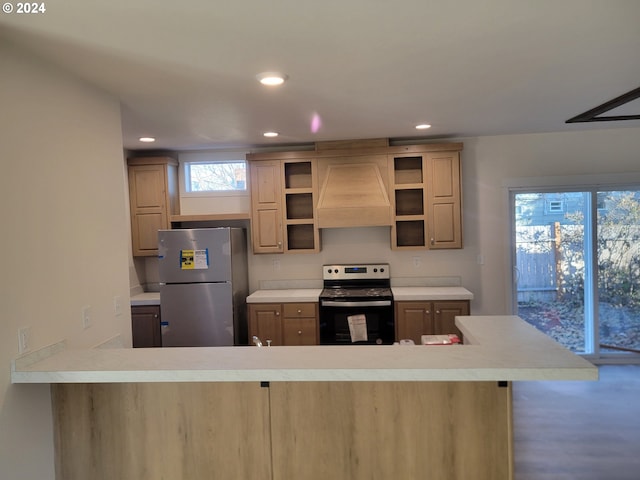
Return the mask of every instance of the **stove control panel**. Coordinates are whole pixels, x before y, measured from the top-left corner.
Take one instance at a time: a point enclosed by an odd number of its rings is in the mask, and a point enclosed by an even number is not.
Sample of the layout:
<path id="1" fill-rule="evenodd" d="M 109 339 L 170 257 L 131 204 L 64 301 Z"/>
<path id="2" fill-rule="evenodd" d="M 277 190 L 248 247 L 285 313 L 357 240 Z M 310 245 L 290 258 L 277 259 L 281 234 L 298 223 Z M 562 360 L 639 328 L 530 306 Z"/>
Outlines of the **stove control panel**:
<path id="1" fill-rule="evenodd" d="M 340 265 L 323 265 L 323 280 L 357 280 L 361 279 L 365 280 L 374 279 L 389 279 L 390 277 L 388 264 L 344 264 Z"/>

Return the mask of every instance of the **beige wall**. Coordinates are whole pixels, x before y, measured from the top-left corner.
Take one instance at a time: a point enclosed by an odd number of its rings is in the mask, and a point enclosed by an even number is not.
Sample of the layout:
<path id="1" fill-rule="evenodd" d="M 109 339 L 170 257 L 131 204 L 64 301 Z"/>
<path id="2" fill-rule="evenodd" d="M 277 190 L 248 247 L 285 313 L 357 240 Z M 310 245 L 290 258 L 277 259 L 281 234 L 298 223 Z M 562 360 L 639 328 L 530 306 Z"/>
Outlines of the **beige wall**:
<path id="1" fill-rule="evenodd" d="M 465 140 L 464 163 L 465 223 L 467 246 L 483 256 L 485 265 L 476 265 L 475 280 L 469 286 L 476 296 L 476 300 L 472 303 L 472 311 L 480 314 L 511 313 L 510 230 L 507 185 L 521 184 L 540 185 L 556 185 L 578 181 L 585 183 L 610 181 L 615 174 L 624 180 L 640 185 L 640 128 L 621 128 L 605 130 L 595 130 L 575 132 L 483 137 Z"/>
<path id="2" fill-rule="evenodd" d="M 66 338 L 69 347 L 89 347 L 120 335 L 125 344 L 130 344 L 129 282 L 127 266 L 129 244 L 119 103 L 114 99 L 6 44 L 0 43 L 1 86 L 0 91 L 0 190 L 2 214 L 0 300 L 0 476 L 4 480 L 32 479 L 45 480 L 54 478 L 52 429 L 48 387 L 39 385 L 10 385 L 9 362 L 18 355 L 18 328 L 29 326 L 31 351 Z M 86 304 L 91 307 L 92 326 L 82 329 L 81 310 Z M 116 317 L 113 306 L 113 296 L 121 296 L 124 314 Z"/>

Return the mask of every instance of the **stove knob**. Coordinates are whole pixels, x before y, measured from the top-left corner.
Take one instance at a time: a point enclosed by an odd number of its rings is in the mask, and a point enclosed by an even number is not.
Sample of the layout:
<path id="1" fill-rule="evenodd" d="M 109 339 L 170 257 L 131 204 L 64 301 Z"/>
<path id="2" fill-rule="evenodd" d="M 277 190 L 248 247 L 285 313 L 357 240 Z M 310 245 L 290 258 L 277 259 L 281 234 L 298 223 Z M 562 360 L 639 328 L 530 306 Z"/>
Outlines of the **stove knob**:
<path id="1" fill-rule="evenodd" d="M 376 268 L 374 268 L 373 272 L 374 270 L 374 273 L 377 273 L 378 269 Z"/>
<path id="2" fill-rule="evenodd" d="M 384 272 L 384 268 L 381 268 L 380 271 L 381 273 Z"/>
<path id="3" fill-rule="evenodd" d="M 330 269 L 328 269 L 328 273 L 331 274 L 332 272 L 332 270 Z"/>
<path id="4" fill-rule="evenodd" d="M 338 274 L 339 270 L 337 269 L 335 269 L 334 272 L 336 274 Z"/>

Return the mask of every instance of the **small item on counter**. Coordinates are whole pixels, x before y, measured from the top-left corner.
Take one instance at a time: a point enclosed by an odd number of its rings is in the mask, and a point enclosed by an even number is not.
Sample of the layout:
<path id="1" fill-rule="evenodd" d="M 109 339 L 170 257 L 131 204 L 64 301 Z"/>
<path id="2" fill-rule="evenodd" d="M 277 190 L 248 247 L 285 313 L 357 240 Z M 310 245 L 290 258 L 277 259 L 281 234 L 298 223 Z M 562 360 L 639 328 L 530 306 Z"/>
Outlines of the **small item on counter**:
<path id="1" fill-rule="evenodd" d="M 411 339 L 401 339 L 399 343 L 399 345 L 415 345 L 415 342 Z"/>
<path id="2" fill-rule="evenodd" d="M 459 337 L 455 334 L 445 334 L 441 335 L 421 335 L 421 341 L 422 345 L 452 345 L 461 343 Z"/>
<path id="3" fill-rule="evenodd" d="M 359 314 L 357 315 L 352 315 L 347 317 L 351 338 L 352 343 L 360 341 L 368 341 L 366 317 L 364 314 Z"/>

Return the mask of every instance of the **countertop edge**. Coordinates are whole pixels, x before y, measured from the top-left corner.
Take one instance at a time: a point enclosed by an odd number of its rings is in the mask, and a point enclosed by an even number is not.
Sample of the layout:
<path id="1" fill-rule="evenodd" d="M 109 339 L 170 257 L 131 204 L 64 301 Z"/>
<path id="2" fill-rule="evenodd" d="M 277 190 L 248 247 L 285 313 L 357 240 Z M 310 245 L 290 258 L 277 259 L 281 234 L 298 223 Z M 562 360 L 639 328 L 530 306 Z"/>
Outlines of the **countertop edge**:
<path id="1" fill-rule="evenodd" d="M 566 349 L 518 317 L 512 316 L 458 316 L 455 323 L 470 340 L 469 344 L 458 346 L 316 346 L 294 347 L 217 347 L 154 349 L 50 349 L 48 356 L 34 352 L 34 362 L 22 357 L 12 362 L 11 383 L 201 382 L 306 381 L 514 381 L 547 380 L 598 380 L 598 369 L 591 363 Z"/>
<path id="2" fill-rule="evenodd" d="M 234 382 L 315 382 L 338 381 L 363 382 L 382 382 L 469 381 L 554 381 L 558 380 L 593 381 L 599 378 L 590 368 L 553 368 L 546 372 L 539 369 L 533 369 L 528 372 L 518 367 L 499 369 L 468 368 L 462 369 L 370 369 L 365 371 L 357 369 L 296 370 L 244 370 L 240 375 L 233 373 L 222 374 L 218 371 L 195 371 L 186 376 L 184 370 L 151 371 L 101 371 L 98 379 L 90 379 L 87 371 L 68 371 L 53 375 L 49 372 L 16 372 L 12 377 L 12 383 L 46 384 L 71 383 L 176 383 L 211 382 L 221 383 Z"/>

